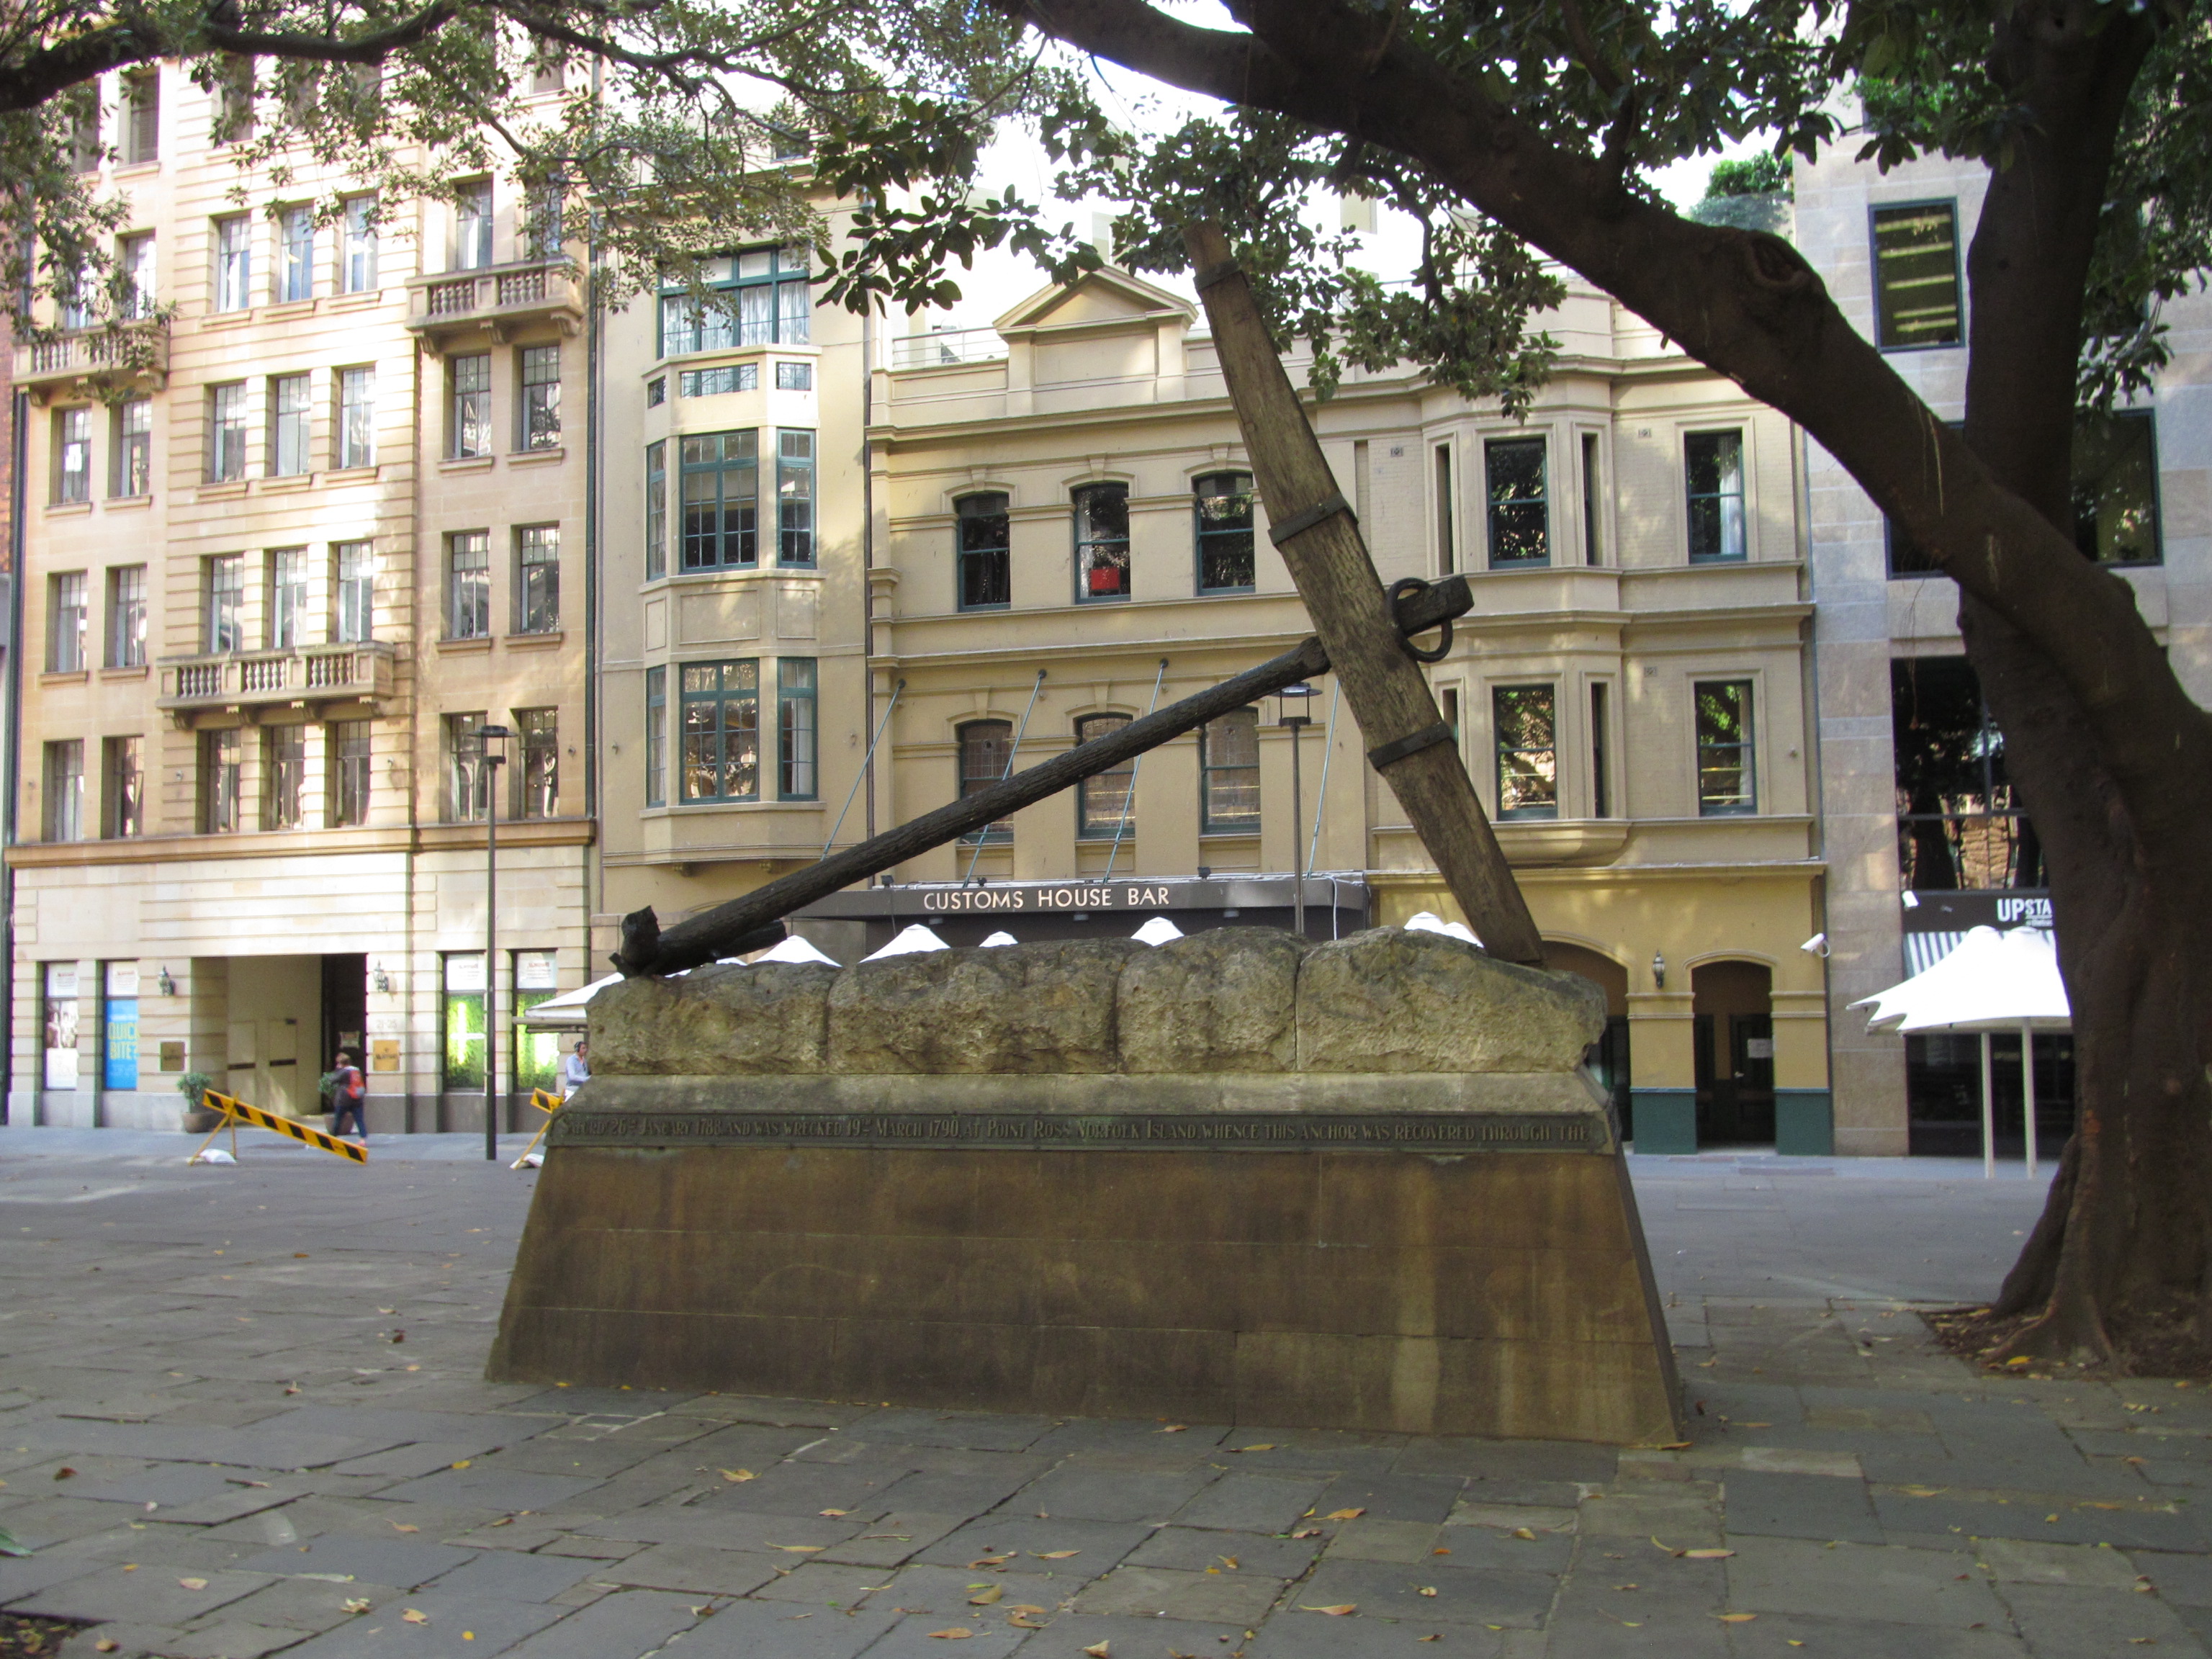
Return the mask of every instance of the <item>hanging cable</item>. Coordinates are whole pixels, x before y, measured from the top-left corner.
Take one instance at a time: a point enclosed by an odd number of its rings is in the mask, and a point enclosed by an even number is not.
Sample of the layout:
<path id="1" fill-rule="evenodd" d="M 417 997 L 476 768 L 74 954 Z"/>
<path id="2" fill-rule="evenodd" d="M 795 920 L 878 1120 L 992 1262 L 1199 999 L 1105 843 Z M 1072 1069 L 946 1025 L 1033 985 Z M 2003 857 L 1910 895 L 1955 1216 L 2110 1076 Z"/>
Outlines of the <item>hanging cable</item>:
<path id="1" fill-rule="evenodd" d="M 878 726 L 851 789 L 823 849 L 823 857 L 828 856 L 861 784 L 868 775 L 868 768 L 907 682 L 902 678 L 896 683 L 892 696 Z"/>
<path id="2" fill-rule="evenodd" d="M 1318 787 L 1316 804 L 1306 858 L 1301 876 L 1311 876 L 1317 853 L 1318 839 L 1322 821 L 1333 752 L 1334 725 L 1341 696 L 1342 683 L 1340 678 L 1333 687 L 1330 708 L 1325 732 L 1323 766 Z"/>
<path id="3" fill-rule="evenodd" d="M 1133 760 L 1124 798 L 1109 854 L 1109 859 L 1102 879 L 1110 880 L 1118 855 L 1118 849 L 1132 816 L 1134 787 L 1143 757 L 1140 753 Z M 1148 717 L 1156 708 L 1169 661 L 1164 657 L 1159 663 L 1155 685 L 1147 711 Z"/>
<path id="4" fill-rule="evenodd" d="M 1012 775 L 1015 759 L 1048 672 L 1041 668 L 1033 684 L 1031 696 L 1010 749 L 1000 781 L 1003 782 Z M 964 886 L 973 878 L 975 867 L 986 842 L 988 829 L 977 830 L 974 850 L 967 872 L 963 877 L 961 884 Z"/>

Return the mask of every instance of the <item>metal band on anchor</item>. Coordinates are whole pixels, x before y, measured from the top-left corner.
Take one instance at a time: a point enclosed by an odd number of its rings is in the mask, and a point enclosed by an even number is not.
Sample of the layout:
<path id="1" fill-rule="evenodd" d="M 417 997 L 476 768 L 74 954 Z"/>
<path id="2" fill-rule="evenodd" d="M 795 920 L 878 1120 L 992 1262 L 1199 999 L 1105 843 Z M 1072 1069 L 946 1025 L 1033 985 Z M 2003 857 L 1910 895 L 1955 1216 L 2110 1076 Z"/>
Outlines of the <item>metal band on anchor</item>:
<path id="1" fill-rule="evenodd" d="M 1449 724 L 1440 721 L 1431 726 L 1370 749 L 1367 757 L 1371 765 L 1380 770 L 1435 745 L 1452 741 L 1453 733 Z"/>
<path id="2" fill-rule="evenodd" d="M 1202 267 L 1195 274 L 1194 279 L 1194 288 L 1202 292 L 1218 283 L 1239 273 L 1240 267 L 1234 259 L 1222 261 Z"/>
<path id="3" fill-rule="evenodd" d="M 1278 525 L 1271 526 L 1269 532 L 1270 541 L 1279 548 L 1294 538 L 1339 513 L 1351 514 L 1352 509 L 1340 493 L 1334 493 L 1322 501 L 1291 516 Z"/>

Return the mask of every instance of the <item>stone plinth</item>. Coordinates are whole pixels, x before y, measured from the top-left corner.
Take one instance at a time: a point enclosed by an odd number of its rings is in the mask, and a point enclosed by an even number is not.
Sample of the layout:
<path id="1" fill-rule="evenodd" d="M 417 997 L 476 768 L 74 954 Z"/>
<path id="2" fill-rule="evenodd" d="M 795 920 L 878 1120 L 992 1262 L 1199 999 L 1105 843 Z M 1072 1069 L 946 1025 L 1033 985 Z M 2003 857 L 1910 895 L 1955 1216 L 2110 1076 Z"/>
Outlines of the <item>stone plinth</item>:
<path id="1" fill-rule="evenodd" d="M 1449 939 L 1383 929 L 1316 948 L 1274 931 L 1222 929 L 1161 948 L 1077 942 L 931 954 L 846 969 L 728 969 L 614 988 L 592 1004 L 593 1079 L 556 1121 L 490 1367 L 494 1378 L 699 1389 L 983 1409 L 1638 1443 L 1679 1438 L 1679 1393 L 1613 1123 L 1578 1061 L 1603 1012 L 1583 981 L 1505 966 Z"/>

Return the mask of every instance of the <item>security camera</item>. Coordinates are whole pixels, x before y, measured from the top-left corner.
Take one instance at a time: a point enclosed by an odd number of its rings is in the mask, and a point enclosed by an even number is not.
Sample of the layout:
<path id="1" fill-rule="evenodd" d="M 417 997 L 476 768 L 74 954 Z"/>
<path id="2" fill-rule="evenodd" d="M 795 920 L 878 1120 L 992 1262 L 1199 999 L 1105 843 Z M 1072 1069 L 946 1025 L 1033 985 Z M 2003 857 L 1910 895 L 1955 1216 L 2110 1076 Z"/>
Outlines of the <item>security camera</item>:
<path id="1" fill-rule="evenodd" d="M 1808 954 L 1824 958 L 1829 956 L 1829 948 L 1826 935 L 1824 932 L 1816 933 L 1802 944 L 1799 948 Z"/>

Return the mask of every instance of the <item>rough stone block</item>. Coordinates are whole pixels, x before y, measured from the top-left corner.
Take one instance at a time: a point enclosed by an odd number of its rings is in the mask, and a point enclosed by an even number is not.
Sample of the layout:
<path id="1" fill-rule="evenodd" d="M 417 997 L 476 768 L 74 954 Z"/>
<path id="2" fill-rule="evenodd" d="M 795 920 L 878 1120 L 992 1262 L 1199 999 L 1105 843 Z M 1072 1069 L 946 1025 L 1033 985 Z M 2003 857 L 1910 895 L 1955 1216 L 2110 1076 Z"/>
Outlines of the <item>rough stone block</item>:
<path id="1" fill-rule="evenodd" d="M 1285 929 L 1223 927 L 1199 933 L 1129 957 L 1121 971 L 1117 1015 L 1121 1069 L 1130 1073 L 1286 1073 L 1296 1066 L 1295 997 L 1299 963 L 1313 947 Z"/>
<path id="2" fill-rule="evenodd" d="M 601 992 L 589 1004 L 589 1031 L 593 1069 L 608 1074 L 778 1074 L 820 1073 L 823 1068 L 828 999 L 839 971 L 823 964 L 708 967 L 676 979 L 634 978 Z"/>
<path id="3" fill-rule="evenodd" d="M 1604 1029 L 1603 994 L 1589 981 L 1509 964 L 1447 936 L 1381 927 L 1319 945 L 1302 960 L 1297 993 L 1297 1065 L 1301 1071 L 1340 1073 L 1554 1073 L 1571 1070 Z"/>
<path id="4" fill-rule="evenodd" d="M 1152 948 L 1130 940 L 1042 942 L 990 950 L 949 951 L 859 964 L 839 974 L 829 996 L 829 1070 L 845 1074 L 1100 1074 L 1116 1070 L 1115 1020 L 1117 981 L 1128 957 Z"/>

